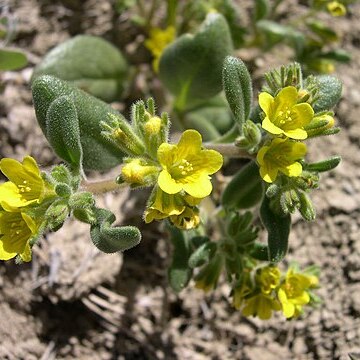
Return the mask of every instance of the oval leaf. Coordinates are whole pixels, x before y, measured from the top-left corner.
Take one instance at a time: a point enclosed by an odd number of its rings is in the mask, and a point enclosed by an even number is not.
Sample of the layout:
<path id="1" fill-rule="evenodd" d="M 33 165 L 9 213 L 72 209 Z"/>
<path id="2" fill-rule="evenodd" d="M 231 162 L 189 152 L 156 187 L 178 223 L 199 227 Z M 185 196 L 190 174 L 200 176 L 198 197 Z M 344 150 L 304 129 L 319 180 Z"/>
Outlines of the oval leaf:
<path id="1" fill-rule="evenodd" d="M 124 58 L 119 50 L 110 43 L 99 37 L 84 35 L 79 35 L 59 45 L 50 51 L 39 65 L 34 69 L 33 79 L 43 74 L 53 75 L 61 79 L 71 81 L 76 85 L 87 92 L 108 102 L 112 101 L 118 98 L 122 90 L 127 68 Z"/>
<path id="2" fill-rule="evenodd" d="M 23 67 L 27 64 L 27 59 L 25 55 L 25 54 L 17 50 L 5 49 L 0 49 L 0 71 L 8 71 L 15 70 L 19 69 Z"/>
<path id="3" fill-rule="evenodd" d="M 252 207 L 258 203 L 263 195 L 263 187 L 261 178 L 259 174 L 259 169 L 257 164 L 253 161 L 243 167 L 233 178 L 229 183 L 223 192 L 221 201 L 224 207 L 229 208 L 244 209 Z"/>
<path id="4" fill-rule="evenodd" d="M 232 42 L 229 28 L 225 19 L 221 14 L 214 13 L 210 13 L 202 25 L 199 31 L 195 35 L 185 34 L 180 37 L 165 49 L 160 59 L 159 76 L 165 85 L 176 97 L 176 105 L 177 109 L 182 110 L 193 106 L 200 101 L 214 96 L 221 91 L 222 87 L 221 79 L 222 65 L 225 57 L 232 52 Z"/>
<path id="5" fill-rule="evenodd" d="M 171 239 L 173 246 L 173 253 L 172 262 L 170 266 L 168 274 L 169 278 L 169 282 L 171 286 L 174 291 L 179 292 L 187 285 L 192 275 L 192 271 L 189 267 L 188 262 L 191 252 L 190 245 L 188 240 L 184 232 L 179 229 L 172 226 L 168 227 L 171 235 Z"/>
<path id="6" fill-rule="evenodd" d="M 48 136 L 47 123 L 47 112 L 53 102 L 60 97 L 67 96 L 72 99 L 76 109 L 79 122 L 80 135 L 80 139 L 83 152 L 83 165 L 84 169 L 95 170 L 105 170 L 117 166 L 122 160 L 123 154 L 117 147 L 106 140 L 101 134 L 100 121 L 107 119 L 108 113 L 112 113 L 123 119 L 122 115 L 113 109 L 107 104 L 100 100 L 84 92 L 70 84 L 54 77 L 45 75 L 39 77 L 33 82 L 32 87 L 33 99 L 37 120 L 45 136 Z"/>
<path id="7" fill-rule="evenodd" d="M 287 252 L 288 246 L 288 239 L 290 231 L 291 225 L 291 218 L 290 214 L 285 215 L 275 213 L 270 207 L 270 200 L 265 196 L 261 205 L 260 210 L 260 214 L 261 220 L 268 233 L 268 245 L 269 261 L 276 263 L 282 260 L 285 256 Z"/>
<path id="8" fill-rule="evenodd" d="M 333 76 L 327 75 L 317 76 L 316 79 L 318 86 L 319 91 L 318 94 L 319 97 L 313 107 L 315 112 L 319 112 L 332 109 L 338 102 L 340 100 L 342 92 L 342 85 L 341 81 L 337 78 Z"/>
<path id="9" fill-rule="evenodd" d="M 248 118 L 250 114 L 252 102 L 252 83 L 250 75 L 246 66 L 240 59 L 228 55 L 224 62 L 223 69 L 223 84 L 227 100 L 234 115 L 236 121 L 239 125 L 239 129 L 242 129 L 242 126 Z"/>
<path id="10" fill-rule="evenodd" d="M 80 141 L 80 133 L 78 117 L 74 102 L 68 96 L 61 96 L 51 103 L 46 116 L 46 122 L 47 138 L 49 142 L 58 156 L 70 164 L 75 168 L 81 169 L 82 159 L 82 149 Z"/>

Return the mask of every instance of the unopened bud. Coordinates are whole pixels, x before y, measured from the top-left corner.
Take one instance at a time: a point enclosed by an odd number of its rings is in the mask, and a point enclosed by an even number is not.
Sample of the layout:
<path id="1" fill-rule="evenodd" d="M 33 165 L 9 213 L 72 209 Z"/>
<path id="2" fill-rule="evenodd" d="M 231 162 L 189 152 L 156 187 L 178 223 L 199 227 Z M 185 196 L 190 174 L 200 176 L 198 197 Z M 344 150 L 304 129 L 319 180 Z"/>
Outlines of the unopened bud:
<path id="1" fill-rule="evenodd" d="M 148 165 L 144 160 L 140 159 L 132 159 L 124 165 L 121 171 L 121 176 L 124 181 L 132 185 L 139 186 L 150 185 L 155 180 L 157 173 L 158 175 L 159 170 L 156 166 Z"/>

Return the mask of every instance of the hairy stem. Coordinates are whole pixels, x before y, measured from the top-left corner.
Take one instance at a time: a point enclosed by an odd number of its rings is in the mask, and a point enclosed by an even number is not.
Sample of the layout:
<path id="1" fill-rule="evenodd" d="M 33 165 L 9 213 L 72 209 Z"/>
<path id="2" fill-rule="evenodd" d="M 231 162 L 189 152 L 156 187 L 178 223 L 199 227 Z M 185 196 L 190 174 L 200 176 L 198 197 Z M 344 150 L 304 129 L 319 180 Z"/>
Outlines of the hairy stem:
<path id="1" fill-rule="evenodd" d="M 129 185 L 125 183 L 119 184 L 114 180 L 116 179 L 105 179 L 107 180 L 93 181 L 94 182 L 84 181 L 82 182 L 81 187 L 82 190 L 90 192 L 94 194 L 99 194 L 113 191 L 117 191 L 125 188 Z"/>
<path id="2" fill-rule="evenodd" d="M 246 151 L 232 144 L 225 143 L 221 144 L 207 143 L 203 143 L 204 147 L 208 149 L 216 150 L 217 151 L 223 155 L 232 158 L 243 158 L 254 159 L 254 156 L 250 154 Z"/>

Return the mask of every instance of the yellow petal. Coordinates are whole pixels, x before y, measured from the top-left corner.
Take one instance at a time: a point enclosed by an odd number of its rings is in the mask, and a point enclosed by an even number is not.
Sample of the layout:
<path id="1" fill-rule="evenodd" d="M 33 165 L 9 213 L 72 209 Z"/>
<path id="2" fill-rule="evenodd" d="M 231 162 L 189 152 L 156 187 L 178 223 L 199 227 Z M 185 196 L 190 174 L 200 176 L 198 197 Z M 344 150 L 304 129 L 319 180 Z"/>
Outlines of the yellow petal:
<path id="1" fill-rule="evenodd" d="M 183 184 L 183 189 L 191 196 L 197 198 L 203 198 L 211 194 L 212 189 L 212 185 L 209 176 L 205 174 L 201 174 L 196 181 Z"/>
<path id="2" fill-rule="evenodd" d="M 299 140 L 305 140 L 308 136 L 307 132 L 303 129 L 297 128 L 298 129 L 288 130 L 284 131 L 284 134 L 288 137 L 292 139 Z"/>
<path id="3" fill-rule="evenodd" d="M 258 165 L 264 165 L 265 161 L 264 163 L 264 157 L 267 152 L 270 148 L 270 146 L 263 146 L 258 152 L 257 157 L 257 159 L 256 157 L 258 163 L 260 164 Z"/>
<path id="4" fill-rule="evenodd" d="M 259 105 L 264 112 L 268 117 L 271 112 L 271 107 L 274 99 L 269 93 L 265 92 L 261 92 L 259 95 Z"/>
<path id="5" fill-rule="evenodd" d="M 18 254 L 15 252 L 10 252 L 4 249 L 4 245 L 2 240 L 0 238 L 0 260 L 8 260 L 13 258 Z"/>
<path id="6" fill-rule="evenodd" d="M 17 186 L 11 182 L 4 182 L 6 183 L 0 185 L 0 204 L 3 208 L 5 210 L 10 212 L 15 211 L 17 211 L 19 207 L 25 206 L 35 201 L 35 200 L 31 201 L 27 201 L 23 198 L 22 198 L 20 194 Z"/>
<path id="7" fill-rule="evenodd" d="M 183 187 L 181 183 L 177 183 L 171 176 L 168 171 L 164 170 L 160 172 L 158 179 L 158 184 L 161 189 L 162 190 L 168 194 L 175 194 L 179 192 L 183 189 Z"/>
<path id="8" fill-rule="evenodd" d="M 176 156 L 177 147 L 178 146 L 165 143 L 164 143 L 159 146 L 159 147 L 157 151 L 157 158 L 160 163 L 163 167 L 171 167 L 175 161 L 174 157 Z"/>
<path id="9" fill-rule="evenodd" d="M 314 111 L 310 104 L 306 103 L 299 103 L 301 104 L 297 104 L 292 108 L 291 112 L 291 116 L 294 120 L 298 128 L 299 127 L 303 127 L 309 124 L 313 118 L 314 116 Z"/>
<path id="10" fill-rule="evenodd" d="M 269 183 L 271 183 L 275 181 L 278 174 L 279 169 L 277 167 L 273 167 L 264 165 L 260 167 L 260 175 L 263 179 L 265 181 Z"/>
<path id="11" fill-rule="evenodd" d="M 302 171 L 302 167 L 300 163 L 298 162 L 296 162 L 283 168 L 280 168 L 280 171 L 284 173 L 286 175 L 290 177 L 296 177 L 301 175 Z"/>
<path id="12" fill-rule="evenodd" d="M 273 123 L 272 123 L 268 117 L 267 117 L 263 120 L 262 124 L 262 128 L 272 134 L 277 135 L 284 133 L 284 131 L 278 127 Z"/>
<path id="13" fill-rule="evenodd" d="M 210 175 L 216 172 L 221 168 L 223 163 L 223 159 L 222 155 L 218 152 L 214 150 L 202 150 L 197 154 L 188 156 L 187 159 L 193 167 L 195 172 L 199 171 Z"/>
<path id="14" fill-rule="evenodd" d="M 182 135 L 177 146 L 179 154 L 178 152 L 178 157 L 183 159 L 187 157 L 187 155 L 199 153 L 201 148 L 202 142 L 202 138 L 199 132 L 194 130 L 186 130 Z"/>
<path id="15" fill-rule="evenodd" d="M 295 105 L 297 102 L 298 97 L 298 93 L 297 89 L 293 86 L 289 86 L 284 88 L 276 95 L 275 100 L 275 116 L 277 111 L 287 107 L 291 107 Z"/>

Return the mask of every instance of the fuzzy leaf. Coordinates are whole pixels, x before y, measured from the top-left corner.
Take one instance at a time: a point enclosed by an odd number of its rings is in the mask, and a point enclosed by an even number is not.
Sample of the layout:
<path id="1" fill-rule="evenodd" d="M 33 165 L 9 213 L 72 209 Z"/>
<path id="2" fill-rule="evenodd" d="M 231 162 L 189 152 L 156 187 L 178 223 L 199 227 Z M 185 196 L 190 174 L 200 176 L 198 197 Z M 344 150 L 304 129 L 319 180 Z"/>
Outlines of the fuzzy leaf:
<path id="1" fill-rule="evenodd" d="M 226 100 L 223 97 L 217 96 L 206 102 L 200 107 L 188 112 L 185 117 L 185 124 L 187 128 L 195 129 L 201 133 L 204 141 L 211 141 L 227 131 L 233 126 L 233 119 L 231 113 L 228 108 Z"/>
<path id="2" fill-rule="evenodd" d="M 217 246 L 214 242 L 208 242 L 203 244 L 194 251 L 190 257 L 188 263 L 189 267 L 193 269 L 194 268 L 201 266 L 204 264 L 215 254 Z"/>
<path id="3" fill-rule="evenodd" d="M 47 115 L 48 110 L 54 101 L 63 96 L 66 96 L 71 99 L 75 105 L 79 122 L 80 135 L 80 139 L 83 152 L 83 165 L 84 169 L 93 170 L 105 170 L 117 166 L 122 160 L 123 154 L 117 147 L 106 140 L 101 134 L 100 121 L 106 119 L 109 112 L 125 120 L 122 115 L 110 107 L 109 105 L 66 82 L 51 76 L 45 75 L 35 79 L 32 85 L 33 99 L 37 120 L 42 130 L 46 137 L 48 136 Z"/>
<path id="4" fill-rule="evenodd" d="M 223 192 L 221 201 L 224 207 L 228 208 L 243 209 L 249 208 L 255 205 L 259 202 L 263 195 L 263 187 L 261 178 L 259 174 L 259 170 L 258 165 L 254 162 L 250 162 L 241 169 L 232 179 L 227 186 Z"/>
<path id="5" fill-rule="evenodd" d="M 342 84 L 340 80 L 336 77 L 327 75 L 317 76 L 316 79 L 319 89 L 318 94 L 319 98 L 316 102 L 313 107 L 315 112 L 319 112 L 332 109 L 336 105 L 340 99 L 342 94 Z"/>
<path id="6" fill-rule="evenodd" d="M 339 156 L 334 156 L 330 158 L 319 162 L 307 164 L 304 166 L 304 170 L 318 172 L 324 172 L 329 171 L 337 167 L 341 161 L 341 157 Z"/>
<path id="7" fill-rule="evenodd" d="M 82 148 L 80 140 L 80 135 L 79 122 L 75 105 L 71 98 L 67 96 L 61 96 L 53 101 L 49 107 L 46 116 L 46 128 L 47 132 L 46 137 L 57 155 L 68 163 L 74 168 L 81 169 L 82 165 Z"/>
<path id="8" fill-rule="evenodd" d="M 188 263 L 191 252 L 189 241 L 183 231 L 179 229 L 172 226 L 168 227 L 171 235 L 171 239 L 173 246 L 173 253 L 172 262 L 169 269 L 169 279 L 170 285 L 174 291 L 179 292 L 186 287 L 192 275 L 192 271 L 189 267 Z"/>
<path id="9" fill-rule="evenodd" d="M 222 15 L 217 13 L 210 13 L 199 30 L 195 35 L 187 34 L 182 35 L 165 49 L 160 59 L 159 72 L 160 78 L 165 85 L 176 97 L 176 107 L 180 110 L 187 109 L 204 100 L 212 97 L 221 91 L 222 87 L 221 80 L 222 65 L 225 57 L 232 52 L 232 42 L 229 28 L 226 21 Z"/>
<path id="10" fill-rule="evenodd" d="M 123 83 L 126 75 L 127 65 L 120 51 L 110 43 L 99 37 L 84 35 L 80 35 L 64 42 L 53 49 L 48 53 L 40 64 L 34 69 L 33 79 L 41 75 L 52 75 L 64 80 L 69 80 L 83 90 L 105 101 L 109 102 L 117 99 L 123 88 Z"/>
<path id="11" fill-rule="evenodd" d="M 110 253 L 127 250 L 139 244 L 141 239 L 141 234 L 138 228 L 131 226 L 126 226 L 112 227 L 111 224 L 116 220 L 115 216 L 111 211 L 104 209 L 94 209 L 94 214 L 97 220 L 97 223 L 91 226 L 90 231 L 91 239 L 96 247 L 103 252 Z"/>
<path id="12" fill-rule="evenodd" d="M 242 126 L 248 118 L 250 114 L 252 102 L 252 83 L 251 78 L 246 66 L 241 60 L 231 56 L 229 56 L 224 60 L 223 71 L 223 84 L 227 100 L 241 131 Z"/>
<path id="13" fill-rule="evenodd" d="M 291 218 L 290 214 L 282 215 L 284 214 L 278 214 L 273 211 L 270 206 L 270 200 L 264 195 L 263 201 L 260 208 L 260 214 L 261 220 L 268 233 L 268 247 L 269 261 L 276 263 L 280 262 L 285 256 L 287 252 L 288 244 L 288 239 L 290 231 L 291 225 Z"/>

